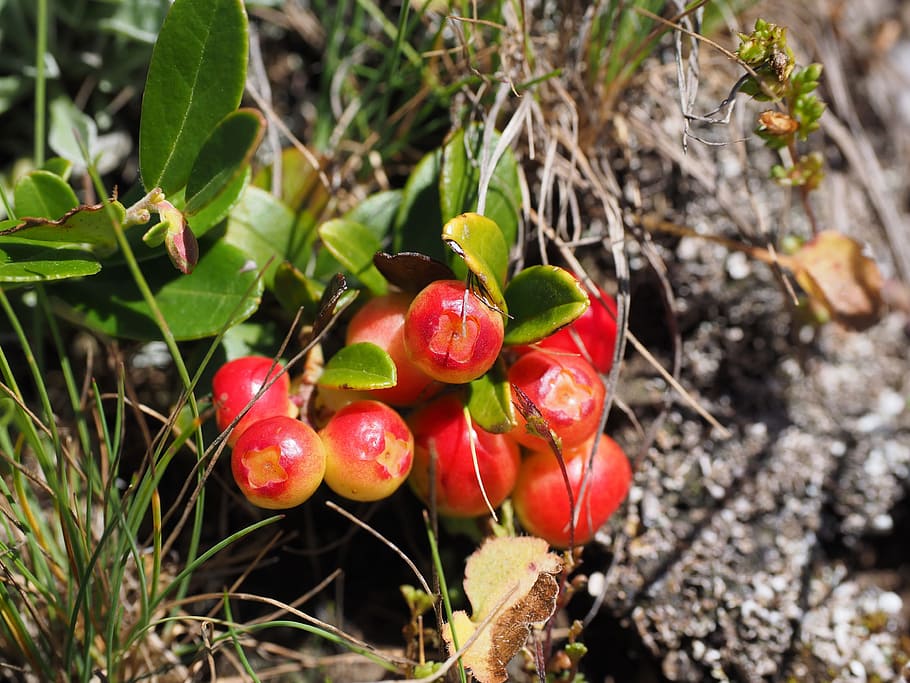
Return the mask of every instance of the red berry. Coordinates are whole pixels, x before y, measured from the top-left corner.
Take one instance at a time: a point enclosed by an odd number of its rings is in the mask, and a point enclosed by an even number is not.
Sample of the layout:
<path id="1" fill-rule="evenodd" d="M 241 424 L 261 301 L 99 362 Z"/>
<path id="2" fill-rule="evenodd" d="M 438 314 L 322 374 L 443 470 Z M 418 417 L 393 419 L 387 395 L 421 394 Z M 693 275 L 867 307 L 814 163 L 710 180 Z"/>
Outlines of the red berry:
<path id="1" fill-rule="evenodd" d="M 405 319 L 404 336 L 405 347 L 412 362 L 429 376 L 443 382 L 460 384 L 470 382 L 487 372 L 494 363 L 502 347 L 504 328 L 502 315 L 488 307 L 459 280 L 439 280 L 430 284 L 417 295 L 411 304 Z"/>
<path id="2" fill-rule="evenodd" d="M 517 444 L 505 435 L 489 433 L 467 421 L 461 401 L 456 396 L 448 395 L 435 400 L 411 416 L 409 422 L 415 437 L 415 463 L 409 480 L 413 489 L 424 502 L 429 502 L 431 456 L 435 452 L 435 490 L 437 509 L 440 514 L 455 517 L 472 517 L 487 514 L 488 510 L 479 485 L 471 450 L 471 440 L 473 439 L 479 474 L 491 506 L 498 507 L 511 491 L 518 471 L 520 456 Z"/>
<path id="3" fill-rule="evenodd" d="M 352 318 L 347 329 L 346 344 L 350 345 L 359 342 L 370 342 L 384 349 L 395 363 L 397 371 L 397 384 L 393 387 L 371 391 L 370 395 L 378 400 L 397 406 L 408 406 L 435 393 L 438 387 L 432 378 L 417 367 L 409 358 L 405 349 L 404 334 L 404 322 L 412 297 L 402 293 L 394 293 L 370 299 Z"/>
<path id="4" fill-rule="evenodd" d="M 521 390 L 537 408 L 556 436 L 560 438 L 564 448 L 570 448 L 592 437 L 597 430 L 605 400 L 605 388 L 595 369 L 580 356 L 548 353 L 543 351 L 533 351 L 521 357 L 509 369 L 508 378 L 512 386 Z M 521 444 L 532 449 L 547 448 L 547 441 L 527 430 L 525 419 L 520 413 L 516 413 L 517 426 L 509 433 Z"/>
<path id="5" fill-rule="evenodd" d="M 607 374 L 612 366 L 617 333 L 616 313 L 617 309 L 615 301 L 609 294 L 598 288 L 599 292 L 603 299 L 603 304 L 595 296 L 591 296 L 591 304 L 581 316 L 568 326 L 561 329 L 538 343 L 538 348 L 563 351 L 574 354 L 579 354 L 591 363 L 600 373 Z"/>
<path id="6" fill-rule="evenodd" d="M 248 500 L 259 507 L 271 509 L 283 509 L 296 506 L 306 501 L 315 491 L 323 480 L 326 466 L 325 448 L 317 433 L 307 423 L 285 416 L 276 416 L 259 421 L 247 428 L 235 444 L 231 459 L 232 473 L 237 484 Z"/>
<path id="7" fill-rule="evenodd" d="M 217 426 L 221 431 L 225 430 L 270 379 L 280 375 L 276 381 L 261 395 L 237 424 L 228 438 L 228 444 L 232 446 L 249 426 L 262 419 L 279 415 L 295 418 L 300 409 L 289 399 L 290 383 L 288 374 L 270 358 L 258 356 L 247 356 L 230 361 L 221 366 L 214 376 L 212 384 Z"/>
<path id="8" fill-rule="evenodd" d="M 617 443 L 605 435 L 600 435 L 583 498 L 579 499 L 593 441 L 563 451 L 563 456 L 576 507 L 575 543 L 580 546 L 588 542 L 625 499 L 631 483 L 632 473 L 628 459 Z M 523 460 L 512 498 L 515 512 L 523 528 L 529 533 L 542 538 L 555 547 L 567 547 L 570 543 L 569 531 L 570 509 L 566 486 L 556 454 L 549 450 L 532 452 Z"/>
<path id="9" fill-rule="evenodd" d="M 400 415 L 386 404 L 371 400 L 361 400 L 350 404 L 335 413 L 320 433 L 326 452 L 325 482 L 336 493 L 352 500 L 373 501 L 388 497 L 405 481 L 413 465 L 414 440 L 410 430 Z"/>

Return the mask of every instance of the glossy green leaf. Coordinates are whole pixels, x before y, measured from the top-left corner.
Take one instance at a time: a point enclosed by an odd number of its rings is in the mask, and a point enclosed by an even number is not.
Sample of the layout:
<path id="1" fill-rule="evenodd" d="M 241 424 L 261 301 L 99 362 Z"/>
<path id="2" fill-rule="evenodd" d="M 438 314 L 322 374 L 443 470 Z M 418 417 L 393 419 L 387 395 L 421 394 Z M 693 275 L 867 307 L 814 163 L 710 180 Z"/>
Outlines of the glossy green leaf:
<path id="1" fill-rule="evenodd" d="M 187 221 L 197 238 L 202 236 L 219 224 L 227 217 L 232 208 L 236 205 L 249 183 L 251 175 L 251 170 L 248 165 L 242 173 L 234 177 L 229 184 L 204 207 L 192 215 L 187 216 Z"/>
<path id="2" fill-rule="evenodd" d="M 484 140 L 483 128 L 474 125 L 454 134 L 444 147 L 440 176 L 440 197 L 443 221 L 447 221 L 460 214 L 477 210 L 481 163 Z M 508 249 L 516 243 L 521 205 L 521 191 L 517 162 L 511 149 L 507 149 L 496 165 L 488 188 L 484 214 L 500 227 Z M 493 132 L 489 141 L 488 154 L 492 154 L 500 138 L 499 132 Z"/>
<path id="3" fill-rule="evenodd" d="M 241 250 L 261 268 L 266 267 L 265 280 L 267 286 L 272 287 L 275 270 L 280 262 L 288 260 L 302 269 L 307 260 L 295 261 L 291 253 L 294 236 L 294 215 L 287 206 L 267 192 L 256 187 L 248 186 L 230 213 L 224 238 L 226 242 L 235 246 Z"/>
<path id="4" fill-rule="evenodd" d="M 100 256 L 105 256 L 115 252 L 117 245 L 116 236 L 108 212 L 102 204 L 90 206 L 79 206 L 69 211 L 57 220 L 28 219 L 16 221 L 14 226 L 0 231 L 0 244 L 5 237 L 23 238 L 34 241 L 52 243 L 59 245 L 80 245 Z M 125 216 L 125 209 L 118 201 L 109 203 L 117 221 L 122 222 Z"/>
<path id="5" fill-rule="evenodd" d="M 361 224 L 344 219 L 334 219 L 324 223 L 317 229 L 323 244 L 348 273 L 354 276 L 375 295 L 384 294 L 388 288 L 387 283 L 373 263 L 373 257 L 381 248 L 381 243 L 371 231 Z"/>
<path id="6" fill-rule="evenodd" d="M 62 157 L 57 156 L 47 159 L 40 170 L 48 171 L 60 177 L 65 181 L 69 179 L 72 172 L 73 166 L 72 162 Z"/>
<path id="7" fill-rule="evenodd" d="M 439 237 L 439 228 L 443 223 L 440 207 L 439 179 L 442 155 L 440 149 L 425 155 L 411 173 L 403 189 L 402 200 L 395 220 L 393 238 L 393 248 L 395 252 L 417 252 L 444 262 L 449 255 Z"/>
<path id="8" fill-rule="evenodd" d="M 567 270 L 554 266 L 537 265 L 522 270 L 510 281 L 505 291 L 505 297 L 508 303 L 510 316 L 506 326 L 504 344 L 529 344 L 540 340 L 572 322 L 584 313 L 590 304 L 588 296 L 583 287 Z"/>
<path id="9" fill-rule="evenodd" d="M 265 119 L 258 111 L 251 109 L 241 109 L 230 113 L 221 120 L 203 145 L 192 167 L 186 190 L 186 215 L 193 215 L 204 209 L 232 184 L 238 176 L 242 176 L 248 167 L 251 157 L 260 144 L 264 131 Z"/>
<path id="10" fill-rule="evenodd" d="M 443 242 L 457 255 L 462 258 L 466 267 L 475 277 L 479 285 L 478 293 L 492 306 L 503 313 L 507 313 L 507 306 L 501 288 L 505 281 L 508 267 L 508 248 L 498 226 L 488 218 L 475 213 L 466 213 L 453 218 L 443 226 L 442 235 Z"/>
<path id="11" fill-rule="evenodd" d="M 146 190 L 158 186 L 168 195 L 186 185 L 194 162 L 203 144 L 218 123 L 239 105 L 245 83 L 248 45 L 247 19 L 242 0 L 176 0 L 169 11 L 154 48 L 142 103 L 139 150 L 142 179 Z"/>
<path id="12" fill-rule="evenodd" d="M 336 389 L 357 390 L 368 390 L 392 387 L 397 383 L 397 372 L 395 364 L 387 352 L 378 346 L 369 342 L 360 342 L 343 347 L 327 362 L 318 381 L 319 386 Z"/>
<path id="13" fill-rule="evenodd" d="M 376 193 L 369 196 L 344 215 L 345 219 L 359 223 L 370 230 L 381 242 L 390 234 L 393 223 L 401 205 L 403 192 L 399 190 L 390 190 Z"/>
<path id="14" fill-rule="evenodd" d="M 0 242 L 0 284 L 43 282 L 92 275 L 100 271 L 102 265 L 84 252 L 74 249 L 54 248 L 44 243 L 11 240 Z"/>
<path id="15" fill-rule="evenodd" d="M 514 409 L 512 403 L 511 388 L 503 361 L 500 358 L 491 370 L 468 385 L 468 398 L 467 405 L 473 419 L 477 424 L 485 430 L 494 433 L 504 433 L 510 431 L 516 424 Z"/>
<path id="16" fill-rule="evenodd" d="M 191 275 L 177 274 L 167 257 L 144 262 L 143 269 L 158 306 L 175 337 L 180 341 L 208 337 L 247 318 L 258 308 L 263 287 L 256 270 L 248 267 L 246 254 L 221 240 L 201 245 L 201 257 Z M 60 297 L 69 307 L 69 315 L 82 324 L 111 336 L 138 339 L 161 339 L 161 333 L 125 265 L 105 269 L 99 276 L 76 282 L 59 292 Z"/>
<path id="17" fill-rule="evenodd" d="M 14 198 L 16 213 L 20 218 L 31 217 L 57 219 L 80 204 L 75 193 L 68 183 L 59 176 L 49 171 L 35 170 L 20 178 L 14 189 Z"/>

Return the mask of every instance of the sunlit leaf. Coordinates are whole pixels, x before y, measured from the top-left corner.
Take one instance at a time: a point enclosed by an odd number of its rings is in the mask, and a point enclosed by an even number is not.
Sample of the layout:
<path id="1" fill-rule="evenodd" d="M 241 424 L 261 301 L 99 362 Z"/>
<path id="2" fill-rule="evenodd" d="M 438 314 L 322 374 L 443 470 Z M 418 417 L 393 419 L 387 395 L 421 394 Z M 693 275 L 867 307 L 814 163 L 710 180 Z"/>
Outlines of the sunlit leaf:
<path id="1" fill-rule="evenodd" d="M 318 381 L 319 386 L 333 389 L 356 390 L 368 390 L 392 387 L 397 384 L 397 370 L 394 362 L 386 351 L 371 342 L 359 342 L 342 347 L 326 364 Z"/>
<path id="2" fill-rule="evenodd" d="M 388 288 L 387 283 L 373 263 L 373 256 L 381 249 L 381 243 L 369 229 L 358 223 L 344 219 L 335 219 L 323 223 L 318 229 L 318 233 L 325 247 L 347 272 L 355 277 L 375 295 L 384 294 Z"/>
<path id="3" fill-rule="evenodd" d="M 169 11 L 154 48 L 143 97 L 140 125 L 139 159 L 143 183 L 147 190 L 158 186 L 168 195 L 186 185 L 194 162 L 203 144 L 217 124 L 239 105 L 245 84 L 248 46 L 247 19 L 242 0 L 176 0 Z"/>
<path id="4" fill-rule="evenodd" d="M 79 202 L 75 193 L 68 183 L 59 176 L 51 172 L 42 170 L 37 170 L 29 173 L 19 179 L 14 188 L 14 200 L 16 213 L 20 218 L 31 217 L 53 219 L 57 219 L 78 206 Z"/>
<path id="5" fill-rule="evenodd" d="M 92 275 L 102 270 L 100 263 L 84 252 L 76 249 L 55 248 L 43 243 L 10 241 L 0 241 L 0 283 L 26 283 L 50 281 Z"/>
<path id="6" fill-rule="evenodd" d="M 540 265 L 527 268 L 516 274 L 510 281 L 505 291 L 510 317 L 506 326 L 504 344 L 529 344 L 540 340 L 574 321 L 586 311 L 590 304 L 588 296 L 583 286 L 568 271 L 555 266 Z"/>
<path id="7" fill-rule="evenodd" d="M 442 238 L 445 244 L 458 256 L 462 259 L 467 269 L 475 276 L 480 288 L 479 293 L 487 303 L 503 313 L 507 312 L 506 302 L 502 294 L 501 288 L 504 284 L 508 268 L 508 248 L 498 226 L 488 218 L 475 213 L 464 213 L 450 220 L 442 227 Z"/>
<path id="8" fill-rule="evenodd" d="M 220 121 L 206 140 L 193 164 L 186 188 L 186 203 L 185 212 L 189 217 L 204 209 L 246 172 L 250 159 L 261 141 L 265 125 L 265 119 L 258 111 L 251 109 L 240 109 L 229 114 Z"/>
<path id="9" fill-rule="evenodd" d="M 463 611 L 454 612 L 452 623 L 443 625 L 442 633 L 451 654 L 470 638 L 488 616 L 493 617 L 463 656 L 463 664 L 480 683 L 502 683 L 508 679 L 507 665 L 524 644 L 530 632 L 531 624 L 549 619 L 554 612 L 559 589 L 555 576 L 562 570 L 562 560 L 548 550 L 548 544 L 543 539 L 532 537 L 503 537 L 488 540 L 468 558 L 465 569 L 464 589 L 472 608 L 471 618 Z"/>
<path id="10" fill-rule="evenodd" d="M 443 221 L 447 221 L 462 213 L 477 211 L 480 171 L 484 140 L 484 129 L 474 124 L 466 130 L 458 130 L 445 145 L 440 173 L 440 197 Z M 511 149 L 507 149 L 495 167 L 488 190 L 484 215 L 499 226 L 508 249 L 516 243 L 521 203 L 521 193 L 517 162 Z M 500 138 L 499 133 L 494 131 L 490 136 L 487 153 L 491 155 Z"/>
<path id="11" fill-rule="evenodd" d="M 37 219 L 27 218 L 16 222 L 13 226 L 0 231 L 0 244 L 7 237 L 23 238 L 33 241 L 52 243 L 58 245 L 79 245 L 102 257 L 113 253 L 117 245 L 116 236 L 108 210 L 112 212 L 115 220 L 122 223 L 125 216 L 125 208 L 118 202 L 114 201 L 110 203 L 110 209 L 106 210 L 104 204 L 89 206 L 80 206 L 72 209 L 56 220 Z"/>
<path id="12" fill-rule="evenodd" d="M 850 329 L 863 330 L 876 323 L 881 316 L 883 278 L 875 262 L 862 253 L 863 246 L 851 238 L 834 231 L 824 231 L 802 246 L 792 257 L 796 279 L 809 296 L 813 304 L 826 310 L 832 318 Z"/>

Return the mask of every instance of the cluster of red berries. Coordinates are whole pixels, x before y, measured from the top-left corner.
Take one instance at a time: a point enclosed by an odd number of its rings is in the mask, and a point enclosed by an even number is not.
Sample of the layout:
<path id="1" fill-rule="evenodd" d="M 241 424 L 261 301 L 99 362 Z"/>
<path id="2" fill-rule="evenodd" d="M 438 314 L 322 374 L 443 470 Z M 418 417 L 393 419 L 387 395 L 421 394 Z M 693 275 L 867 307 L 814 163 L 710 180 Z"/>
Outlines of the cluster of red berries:
<path id="1" fill-rule="evenodd" d="M 459 280 L 438 280 L 413 297 L 401 292 L 373 298 L 358 310 L 347 326 L 346 345 L 369 341 L 386 351 L 398 369 L 396 386 L 364 392 L 342 392 L 342 405 L 318 432 L 305 421 L 296 418 L 297 406 L 289 397 L 290 383 L 282 368 L 267 358 L 246 357 L 227 363 L 215 374 L 213 389 L 219 427 L 224 430 L 270 378 L 278 377 L 235 426 L 228 443 L 233 446 L 232 470 L 239 487 L 252 503 L 267 508 L 287 508 L 305 501 L 323 481 L 340 496 L 362 501 L 378 500 L 392 494 L 406 478 L 420 499 L 433 503 L 440 514 L 456 517 L 481 516 L 511 495 L 518 520 L 525 530 L 563 548 L 570 544 L 570 505 L 562 470 L 550 444 L 558 441 L 576 504 L 575 544 L 587 543 L 625 497 L 632 477 L 627 458 L 613 439 L 597 433 L 606 393 L 599 374 L 610 370 L 616 333 L 615 304 L 606 292 L 573 323 L 531 347 L 510 348 L 508 378 L 516 403 L 533 404 L 534 416 L 516 412 L 516 427 L 505 433 L 488 433 L 472 420 L 459 387 L 488 373 L 503 350 L 504 316 Z M 541 427 L 551 430 L 551 439 L 541 435 Z"/>

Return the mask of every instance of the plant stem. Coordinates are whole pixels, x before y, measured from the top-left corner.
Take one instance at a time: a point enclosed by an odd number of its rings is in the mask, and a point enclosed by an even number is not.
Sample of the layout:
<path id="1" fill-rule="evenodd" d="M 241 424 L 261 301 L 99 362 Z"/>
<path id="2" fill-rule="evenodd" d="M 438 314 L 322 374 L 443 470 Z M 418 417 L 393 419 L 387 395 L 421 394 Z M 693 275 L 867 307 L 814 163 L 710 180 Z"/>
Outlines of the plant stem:
<path id="1" fill-rule="evenodd" d="M 36 167 L 41 167 L 45 160 L 46 89 L 46 62 L 45 55 L 47 47 L 48 0 L 38 0 L 37 7 L 36 64 L 34 108 L 34 159 Z"/>

